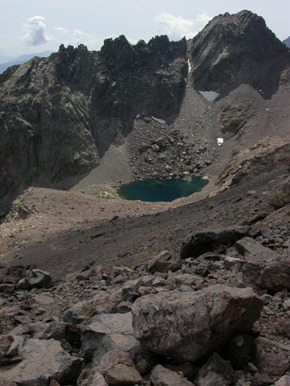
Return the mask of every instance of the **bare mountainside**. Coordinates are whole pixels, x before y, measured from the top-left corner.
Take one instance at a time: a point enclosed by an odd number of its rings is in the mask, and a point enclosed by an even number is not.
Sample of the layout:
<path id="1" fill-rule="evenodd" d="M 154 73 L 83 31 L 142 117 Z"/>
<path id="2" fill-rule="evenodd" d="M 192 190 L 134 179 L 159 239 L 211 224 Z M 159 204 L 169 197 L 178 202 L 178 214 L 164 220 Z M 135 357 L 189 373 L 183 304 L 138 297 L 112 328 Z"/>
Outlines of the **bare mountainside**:
<path id="1" fill-rule="evenodd" d="M 0 76 L 0 134 L 0 194 L 3 202 L 0 231 L 0 386 L 109 386 L 120 385 L 173 386 L 208 385 L 239 386 L 290 385 L 290 144 L 290 52 L 266 26 L 263 19 L 246 10 L 237 14 L 216 16 L 193 40 L 171 43 L 165 35 L 133 46 L 123 37 L 106 41 L 100 52 L 89 52 L 84 46 L 63 48 L 47 59 L 35 59 Z M 193 175 L 208 176 L 209 183 L 200 193 L 168 203 L 153 203 L 122 200 L 115 189 L 120 182 L 144 178 L 187 178 Z"/>
<path id="2" fill-rule="evenodd" d="M 221 127 L 234 133 L 249 120 L 282 83 L 287 83 L 289 76 L 289 51 L 266 26 L 263 19 L 247 11 L 243 11 L 236 15 L 222 15 L 215 18 L 191 41 L 170 42 L 166 36 L 153 38 L 146 44 L 143 40 L 132 46 L 123 35 L 115 40 L 107 39 L 100 52 L 90 52 L 84 47 L 60 47 L 59 52 L 47 58 L 36 58 L 21 66 L 11 68 L 0 76 L 1 121 L 0 196 L 3 198 L 11 193 L 30 185 L 50 186 L 72 176 L 80 176 L 97 167 L 110 145 L 129 144 L 128 161 L 136 175 L 143 175 L 143 169 L 149 169 L 146 175 L 179 177 L 182 173 L 203 174 L 205 166 L 215 159 L 213 142 Z M 226 105 L 224 97 L 242 84 L 247 84 L 254 89 L 239 100 L 238 92 L 236 102 Z M 216 91 L 223 101 L 212 115 L 211 107 L 197 91 Z M 176 120 L 182 105 L 188 109 L 188 122 Z M 160 163 L 168 166 L 163 171 L 154 168 Z"/>

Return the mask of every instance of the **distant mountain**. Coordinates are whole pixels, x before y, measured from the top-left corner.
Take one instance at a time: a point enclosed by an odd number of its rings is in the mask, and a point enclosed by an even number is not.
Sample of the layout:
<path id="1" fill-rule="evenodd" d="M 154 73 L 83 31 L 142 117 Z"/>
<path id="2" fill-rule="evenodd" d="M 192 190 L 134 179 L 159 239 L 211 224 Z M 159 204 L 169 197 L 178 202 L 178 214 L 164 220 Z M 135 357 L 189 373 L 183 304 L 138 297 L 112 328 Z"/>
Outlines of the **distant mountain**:
<path id="1" fill-rule="evenodd" d="M 34 57 L 46 57 L 50 56 L 52 52 L 50 51 L 43 51 L 45 52 L 29 54 L 24 55 L 8 60 L 10 61 L 6 61 L 7 59 L 7 57 L 0 56 L 0 74 L 4 72 L 7 68 L 12 66 L 22 64 Z M 5 62 L 2 61 L 4 60 Z"/>
<path id="2" fill-rule="evenodd" d="M 288 38 L 283 41 L 283 42 L 286 46 L 290 48 L 290 35 Z"/>
<path id="3" fill-rule="evenodd" d="M 4 63 L 9 61 L 13 59 L 11 56 L 4 55 L 0 54 L 0 63 Z"/>
<path id="4" fill-rule="evenodd" d="M 273 92 L 278 88 L 281 69 L 285 64 L 287 48 L 267 27 L 263 18 L 249 11 L 245 10 L 233 15 L 227 14 L 217 16 L 211 20 L 203 30 L 192 39 L 190 52 L 193 77 L 193 85 L 196 90 L 213 91 L 226 94 L 237 87 L 241 84 L 249 84 L 257 90 L 263 90 L 265 96 L 270 97 Z"/>

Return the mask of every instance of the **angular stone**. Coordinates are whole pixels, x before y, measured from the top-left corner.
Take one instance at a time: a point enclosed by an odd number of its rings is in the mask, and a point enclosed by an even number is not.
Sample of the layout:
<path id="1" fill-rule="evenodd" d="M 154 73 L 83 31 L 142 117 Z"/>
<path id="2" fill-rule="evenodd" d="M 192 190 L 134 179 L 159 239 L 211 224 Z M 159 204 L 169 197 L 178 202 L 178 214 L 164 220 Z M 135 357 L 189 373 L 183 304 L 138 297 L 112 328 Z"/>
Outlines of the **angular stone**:
<path id="1" fill-rule="evenodd" d="M 18 283 L 17 287 L 20 289 L 25 290 L 29 290 L 33 288 L 47 288 L 51 287 L 52 283 L 52 279 L 49 273 L 41 270 L 39 269 L 32 269 L 34 270 L 30 270 L 26 271 L 26 277 L 21 279 Z"/>
<path id="2" fill-rule="evenodd" d="M 224 264 L 226 269 L 230 269 L 238 264 L 243 264 L 245 261 L 241 259 L 235 257 L 227 256 L 226 256 L 224 260 Z"/>
<path id="3" fill-rule="evenodd" d="M 229 361 L 226 361 L 219 356 L 219 355 L 215 353 L 210 357 L 208 361 L 199 371 L 197 376 L 195 380 L 196 385 L 201 386 L 209 386 L 207 385 L 216 386 L 228 386 L 232 385 L 234 371 Z"/>
<path id="4" fill-rule="evenodd" d="M 105 377 L 106 382 L 111 386 L 129 386 L 133 385 L 140 384 L 143 382 L 142 378 L 136 369 L 127 366 L 122 364 L 120 364 L 109 370 Z"/>
<path id="5" fill-rule="evenodd" d="M 172 256 L 171 256 L 170 252 L 166 251 L 163 251 L 155 257 L 148 262 L 147 267 L 148 272 L 153 273 L 157 272 L 161 272 L 165 273 L 169 271 L 169 270 L 174 271 L 175 271 L 180 267 L 180 263 L 172 260 Z"/>
<path id="6" fill-rule="evenodd" d="M 274 386 L 290 386 L 290 375 L 286 375 L 282 377 L 276 382 L 275 382 Z"/>
<path id="7" fill-rule="evenodd" d="M 267 261 L 269 262 L 277 260 L 281 257 L 281 256 L 274 251 L 268 248 L 263 246 L 262 244 L 255 240 L 249 237 L 245 237 L 235 242 L 235 247 L 241 256 L 242 255 L 245 259 L 247 261 Z"/>
<path id="8" fill-rule="evenodd" d="M 245 236 L 248 232 L 249 228 L 242 226 L 233 226 L 231 227 L 218 229 L 208 230 L 200 232 L 195 233 L 188 237 L 182 244 L 180 255 L 181 259 L 185 259 L 189 257 L 193 257 L 195 258 L 207 252 L 213 251 L 218 252 L 222 252 L 233 245 L 236 241 Z"/>
<path id="9" fill-rule="evenodd" d="M 99 364 L 103 356 L 109 351 L 119 349 L 117 350 L 128 351 L 138 344 L 134 336 L 132 325 L 132 312 L 124 314 L 103 314 L 97 315 L 92 319 L 92 323 L 87 328 L 83 335 L 81 343 L 80 355 L 87 361 L 88 361 L 94 358 L 94 363 Z"/>
<path id="10" fill-rule="evenodd" d="M 150 380 L 153 386 L 191 386 L 194 385 L 179 374 L 160 365 L 156 365 L 152 371 L 150 376 Z"/>
<path id="11" fill-rule="evenodd" d="M 165 291 L 155 295 L 145 296 L 136 300 L 132 307 L 133 319 L 133 325 L 135 336 L 148 349 L 159 354 L 183 360 L 196 361 L 220 348 L 228 342 L 235 334 L 249 331 L 254 323 L 259 317 L 263 304 L 262 300 L 249 288 L 241 289 L 228 287 L 224 285 L 216 285 L 194 292 Z"/>
<path id="12" fill-rule="evenodd" d="M 23 360 L 13 366 L 2 367 L 1 376 L 2 380 L 12 381 L 22 385 L 29 385 L 44 386 L 49 384 L 49 380 L 52 378 L 56 379 L 60 384 L 73 383 L 75 382 L 81 370 L 82 359 L 71 356 L 63 350 L 59 342 L 52 339 L 48 340 L 28 339 L 25 343 L 21 351 L 21 353 Z"/>
<path id="13" fill-rule="evenodd" d="M 110 300 L 110 294 L 102 291 L 98 293 L 91 299 L 87 301 L 82 301 L 76 304 L 65 312 L 63 320 L 68 323 L 78 324 L 90 319 L 95 315 L 99 313 L 110 313 L 113 309 L 117 303 L 117 301 Z"/>
<path id="14" fill-rule="evenodd" d="M 181 274 L 179 275 L 175 275 L 174 278 L 176 285 L 182 285 L 182 284 L 191 286 L 195 286 L 200 287 L 204 281 L 205 280 L 201 277 L 193 274 Z"/>
<path id="15" fill-rule="evenodd" d="M 77 386 L 108 386 L 107 381 L 106 383 L 105 379 L 102 374 L 101 374 L 95 369 L 91 369 L 93 370 L 87 370 L 82 373 L 78 379 L 77 384 Z"/>
<path id="16" fill-rule="evenodd" d="M 34 295 L 34 298 L 35 302 L 39 303 L 40 304 L 45 306 L 55 303 L 54 299 L 48 296 L 44 295 Z"/>
<path id="17" fill-rule="evenodd" d="M 116 366 L 116 365 L 121 364 L 131 367 L 135 367 L 132 359 L 130 353 L 121 350 L 115 349 L 117 350 L 112 350 L 103 355 L 97 368 L 98 372 L 105 376 L 109 370 Z"/>
<path id="18" fill-rule="evenodd" d="M 260 373 L 264 373 L 273 378 L 282 377 L 289 368 L 290 366 L 290 346 L 283 345 L 265 338 L 260 337 L 256 339 L 257 353 L 254 362 Z"/>
<path id="19" fill-rule="evenodd" d="M 276 252 L 264 246 L 257 241 L 249 237 L 244 237 L 235 243 L 235 247 L 239 253 L 243 256 L 245 261 L 242 266 L 243 280 L 244 285 L 262 289 L 267 289 L 273 291 L 277 291 L 284 288 L 290 288 L 290 257 L 282 257 Z"/>
<path id="20" fill-rule="evenodd" d="M 1 335 L 0 338 L 0 366 L 7 366 L 12 365 L 21 361 L 22 359 L 21 350 L 24 340 L 24 338 L 19 336 L 9 335 Z"/>

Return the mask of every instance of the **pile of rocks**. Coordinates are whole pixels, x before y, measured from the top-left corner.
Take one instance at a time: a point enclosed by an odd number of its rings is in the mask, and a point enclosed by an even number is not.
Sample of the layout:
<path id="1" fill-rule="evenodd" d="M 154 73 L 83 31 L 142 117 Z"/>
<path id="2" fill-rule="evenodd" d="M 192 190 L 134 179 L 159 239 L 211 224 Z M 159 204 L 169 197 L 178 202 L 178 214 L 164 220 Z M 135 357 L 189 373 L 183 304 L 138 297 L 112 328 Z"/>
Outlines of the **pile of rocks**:
<path id="1" fill-rule="evenodd" d="M 235 226 L 224 229 L 212 229 L 192 234 L 182 245 L 180 256 L 172 256 L 169 251 L 164 251 L 144 265 L 131 269 L 124 267 L 114 267 L 110 271 L 103 266 L 86 266 L 80 273 L 72 275 L 59 283 L 54 283 L 48 273 L 29 267 L 2 268 L 0 291 L 2 307 L 0 314 L 2 333 L 0 337 L 0 385 L 37 385 L 41 386 L 74 385 L 80 386 L 131 385 L 175 386 L 184 385 L 290 385 L 290 349 L 290 256 L 287 247 L 280 254 L 260 243 L 250 227 Z"/>
<path id="2" fill-rule="evenodd" d="M 212 148 L 204 141 L 198 141 L 195 137 L 191 137 L 187 134 L 183 134 L 171 125 L 168 126 L 164 123 L 158 123 L 151 117 L 141 115 L 135 121 L 134 126 L 134 130 L 128 137 L 130 147 L 132 171 L 136 179 L 155 178 L 162 179 L 180 179 L 192 176 L 203 176 L 205 172 L 206 167 L 212 163 Z"/>

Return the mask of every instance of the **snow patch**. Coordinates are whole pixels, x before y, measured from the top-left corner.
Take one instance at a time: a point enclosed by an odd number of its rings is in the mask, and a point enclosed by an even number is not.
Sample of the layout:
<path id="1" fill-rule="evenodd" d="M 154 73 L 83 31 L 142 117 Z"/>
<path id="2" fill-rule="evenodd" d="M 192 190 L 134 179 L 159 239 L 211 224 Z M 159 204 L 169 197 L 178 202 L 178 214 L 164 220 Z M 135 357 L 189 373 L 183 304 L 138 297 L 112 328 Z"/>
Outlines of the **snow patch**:
<path id="1" fill-rule="evenodd" d="M 220 146 L 224 143 L 224 139 L 222 138 L 217 138 L 217 142 L 218 146 Z"/>
<path id="2" fill-rule="evenodd" d="M 199 91 L 199 92 L 204 98 L 210 102 L 213 102 L 220 94 L 214 91 Z"/>
<path id="3" fill-rule="evenodd" d="M 153 116 L 151 118 L 155 121 L 161 124 L 166 124 L 166 121 L 162 119 L 157 118 Z"/>
<path id="4" fill-rule="evenodd" d="M 191 72 L 192 66 L 191 67 L 190 59 L 187 60 L 188 66 L 188 76 Z"/>

